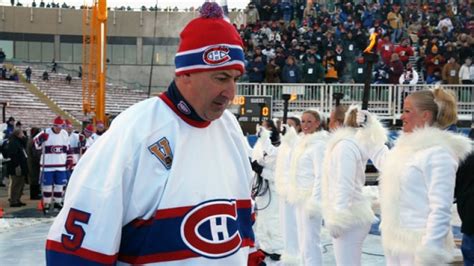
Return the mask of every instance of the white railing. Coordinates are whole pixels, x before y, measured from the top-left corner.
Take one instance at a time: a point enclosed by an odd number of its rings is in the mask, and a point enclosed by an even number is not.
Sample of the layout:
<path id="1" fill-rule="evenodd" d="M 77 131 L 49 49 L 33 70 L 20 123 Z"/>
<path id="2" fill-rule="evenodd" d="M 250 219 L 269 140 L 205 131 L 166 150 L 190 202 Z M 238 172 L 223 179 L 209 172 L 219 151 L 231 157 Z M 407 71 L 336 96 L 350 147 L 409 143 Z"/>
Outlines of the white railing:
<path id="1" fill-rule="evenodd" d="M 273 116 L 278 117 L 283 116 L 283 101 L 282 94 L 297 94 L 297 99 L 289 102 L 289 114 L 295 114 L 300 113 L 310 108 L 315 108 L 320 110 L 328 116 L 333 107 L 333 93 L 338 92 L 342 92 L 345 96 L 340 102 L 344 104 L 361 104 L 362 102 L 364 84 L 305 84 L 301 83 L 297 84 L 277 83 L 238 83 L 237 88 L 237 95 L 272 96 L 273 102 Z M 390 119 L 394 121 L 400 118 L 402 111 L 401 106 L 402 100 L 405 95 L 414 91 L 433 88 L 436 85 L 402 85 L 380 84 L 372 84 L 371 88 L 369 104 L 369 110 L 384 119 Z M 458 115 L 460 120 L 471 120 L 474 114 L 474 85 L 441 85 L 445 88 L 453 90 L 458 98 Z"/>

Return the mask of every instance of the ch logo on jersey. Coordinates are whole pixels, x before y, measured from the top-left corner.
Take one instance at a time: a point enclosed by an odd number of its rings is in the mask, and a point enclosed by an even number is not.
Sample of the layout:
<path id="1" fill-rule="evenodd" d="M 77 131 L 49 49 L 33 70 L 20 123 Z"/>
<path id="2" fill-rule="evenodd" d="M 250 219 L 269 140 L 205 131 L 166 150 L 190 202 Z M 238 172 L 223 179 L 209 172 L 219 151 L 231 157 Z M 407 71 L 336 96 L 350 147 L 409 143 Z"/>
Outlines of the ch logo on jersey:
<path id="1" fill-rule="evenodd" d="M 190 109 L 184 101 L 180 101 L 177 106 L 178 109 L 183 113 L 187 115 L 191 114 L 191 110 Z"/>
<path id="2" fill-rule="evenodd" d="M 63 146 L 53 145 L 55 146 L 51 146 L 50 151 L 51 149 L 51 153 L 56 154 L 60 154 L 64 153 L 63 150 Z"/>
<path id="3" fill-rule="evenodd" d="M 182 222 L 181 227 L 181 236 L 185 244 L 193 251 L 205 257 L 213 259 L 222 258 L 231 255 L 240 249 L 242 239 L 238 230 L 237 217 L 237 211 L 236 202 L 227 200 L 214 200 L 208 201 L 196 206 L 187 213 Z"/>
<path id="4" fill-rule="evenodd" d="M 157 142 L 148 147 L 149 151 L 164 165 L 166 169 L 170 169 L 172 165 L 173 155 L 169 142 L 166 137 L 163 137 Z"/>
<path id="5" fill-rule="evenodd" d="M 211 65 L 217 65 L 222 64 L 231 60 L 231 58 L 229 54 L 230 49 L 228 47 L 224 46 L 213 46 L 206 49 L 203 54 L 203 59 L 206 64 Z"/>

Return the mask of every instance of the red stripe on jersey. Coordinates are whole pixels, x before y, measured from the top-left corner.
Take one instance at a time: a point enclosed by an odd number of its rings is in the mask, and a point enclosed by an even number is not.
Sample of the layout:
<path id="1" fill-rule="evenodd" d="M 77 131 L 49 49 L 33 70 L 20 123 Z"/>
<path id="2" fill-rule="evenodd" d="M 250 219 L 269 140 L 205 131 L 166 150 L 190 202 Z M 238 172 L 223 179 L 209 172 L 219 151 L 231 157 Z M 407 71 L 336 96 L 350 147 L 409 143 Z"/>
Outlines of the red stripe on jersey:
<path id="1" fill-rule="evenodd" d="M 190 250 L 181 250 L 183 251 L 170 252 L 141 256 L 135 256 L 119 255 L 118 260 L 122 262 L 133 264 L 143 264 L 148 263 L 161 262 L 181 260 L 187 259 L 201 256 L 195 253 Z"/>
<path id="2" fill-rule="evenodd" d="M 197 254 L 190 250 L 181 250 L 183 251 L 169 252 L 140 256 L 135 256 L 119 255 L 118 260 L 124 262 L 131 264 L 140 264 L 151 263 L 162 262 L 182 260 L 192 258 L 199 257 L 202 255 Z M 250 238 L 246 238 L 242 240 L 241 247 L 254 247 L 254 243 Z"/>
<path id="3" fill-rule="evenodd" d="M 63 164 L 48 164 L 46 165 L 39 165 L 42 167 L 47 167 L 45 168 L 50 167 L 64 167 L 67 165 Z"/>
<path id="4" fill-rule="evenodd" d="M 80 248 L 74 251 L 71 251 L 67 249 L 65 249 L 61 243 L 56 241 L 50 240 L 48 239 L 46 243 L 46 249 L 66 254 L 68 254 L 81 257 L 82 258 L 99 263 L 106 264 L 114 264 L 118 258 L 118 254 L 112 255 L 108 255 L 96 252 L 88 249 L 82 248 Z"/>
<path id="5" fill-rule="evenodd" d="M 151 225 L 154 220 L 174 218 L 183 217 L 188 211 L 194 207 L 195 206 L 186 206 L 184 207 L 171 208 L 165 209 L 157 210 L 153 218 L 144 220 L 145 219 L 137 219 L 133 222 L 133 226 L 138 227 L 146 225 Z M 252 205 L 250 200 L 237 200 L 236 202 L 237 208 L 251 208 L 251 204 Z M 255 213 L 252 213 L 252 221 L 255 221 Z"/>
<path id="6" fill-rule="evenodd" d="M 166 93 L 161 93 L 159 96 L 159 98 L 163 100 L 177 115 L 187 123 L 192 126 L 199 128 L 204 128 L 210 125 L 211 122 L 209 121 L 196 121 L 191 119 L 179 111 L 172 101 L 164 94 Z"/>

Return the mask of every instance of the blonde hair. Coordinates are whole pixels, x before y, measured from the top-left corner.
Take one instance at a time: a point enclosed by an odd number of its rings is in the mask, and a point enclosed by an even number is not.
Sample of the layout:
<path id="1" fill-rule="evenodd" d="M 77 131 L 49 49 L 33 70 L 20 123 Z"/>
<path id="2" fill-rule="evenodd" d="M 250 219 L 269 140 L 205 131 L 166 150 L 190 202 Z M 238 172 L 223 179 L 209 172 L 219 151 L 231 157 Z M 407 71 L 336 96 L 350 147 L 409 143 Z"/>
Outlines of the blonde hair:
<path id="1" fill-rule="evenodd" d="M 355 128 L 359 127 L 357 123 L 357 113 L 359 109 L 358 106 L 354 105 L 351 105 L 348 109 L 345 115 L 344 124 L 345 126 Z"/>
<path id="2" fill-rule="evenodd" d="M 433 121 L 432 121 L 434 126 L 443 129 L 457 122 L 457 101 L 455 95 L 452 90 L 448 90 L 441 88 L 436 88 L 432 90 L 427 90 L 417 91 L 409 95 L 414 101 L 414 106 L 419 110 L 424 111 L 428 111 L 432 113 Z"/>
<path id="3" fill-rule="evenodd" d="M 347 113 L 348 107 L 347 105 L 339 105 L 337 106 L 336 106 L 333 112 L 334 112 L 334 118 L 338 123 L 339 121 L 341 125 L 344 124 L 345 116 L 346 111 Z"/>

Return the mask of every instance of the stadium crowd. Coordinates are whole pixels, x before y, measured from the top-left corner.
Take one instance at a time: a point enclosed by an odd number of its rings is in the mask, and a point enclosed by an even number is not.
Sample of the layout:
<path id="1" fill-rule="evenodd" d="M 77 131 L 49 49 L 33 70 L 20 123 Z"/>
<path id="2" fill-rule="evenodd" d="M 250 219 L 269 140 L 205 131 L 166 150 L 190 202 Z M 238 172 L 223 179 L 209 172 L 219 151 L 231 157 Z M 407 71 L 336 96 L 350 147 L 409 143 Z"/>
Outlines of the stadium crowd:
<path id="1" fill-rule="evenodd" d="M 470 84 L 474 79 L 474 67 L 471 62 L 474 40 L 474 21 L 472 13 L 472 4 L 467 1 L 459 1 L 457 7 L 440 0 L 422 4 L 412 2 L 400 6 L 400 1 L 369 1 L 362 1 L 356 4 L 352 1 L 336 1 L 335 12 L 329 12 L 326 7 L 310 1 L 294 1 L 263 0 L 250 3 L 245 11 L 247 23 L 237 26 L 244 41 L 247 64 L 247 74 L 243 81 L 274 83 L 292 83 L 349 82 L 362 83 L 365 76 L 365 66 L 362 52 L 368 44 L 370 34 L 376 30 L 380 33 L 377 48 L 379 60 L 373 71 L 373 82 L 381 84 L 414 84 L 419 83 Z"/>

